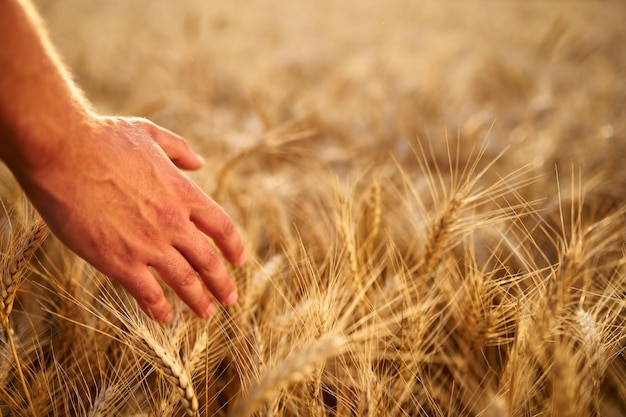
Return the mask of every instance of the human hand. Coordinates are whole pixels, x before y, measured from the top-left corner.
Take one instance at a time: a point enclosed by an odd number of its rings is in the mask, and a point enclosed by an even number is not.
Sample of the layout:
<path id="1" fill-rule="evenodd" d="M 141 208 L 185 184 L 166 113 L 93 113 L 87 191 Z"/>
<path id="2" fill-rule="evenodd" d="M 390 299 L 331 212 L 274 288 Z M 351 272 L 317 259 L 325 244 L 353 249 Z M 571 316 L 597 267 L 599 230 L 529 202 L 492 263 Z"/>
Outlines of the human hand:
<path id="1" fill-rule="evenodd" d="M 74 128 L 61 148 L 42 158 L 39 167 L 19 174 L 18 179 L 33 203 L 56 236 L 68 247 L 102 272 L 118 282 L 135 298 L 142 309 L 156 321 L 167 322 L 172 319 L 172 310 L 160 286 L 150 271 L 151 266 L 188 306 L 200 317 L 207 317 L 216 309 L 210 294 L 225 307 L 233 304 L 237 298 L 236 289 L 215 247 L 206 239 L 208 235 L 230 263 L 238 267 L 245 262 L 244 247 L 232 221 L 219 205 L 206 195 L 176 168 L 195 170 L 203 166 L 203 160 L 192 151 L 184 139 L 144 119 L 90 116 L 85 122 Z"/>

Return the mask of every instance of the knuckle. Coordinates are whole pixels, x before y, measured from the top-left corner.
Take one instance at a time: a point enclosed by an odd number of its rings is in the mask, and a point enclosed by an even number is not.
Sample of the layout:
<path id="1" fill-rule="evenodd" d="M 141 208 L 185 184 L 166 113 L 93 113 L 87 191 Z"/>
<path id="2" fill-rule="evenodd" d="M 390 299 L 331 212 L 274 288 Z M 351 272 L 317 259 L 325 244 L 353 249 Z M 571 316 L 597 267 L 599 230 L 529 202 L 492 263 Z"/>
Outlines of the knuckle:
<path id="1" fill-rule="evenodd" d="M 182 216 L 181 211 L 177 206 L 170 204 L 163 204 L 158 210 L 158 215 L 161 223 L 167 226 L 178 226 L 182 220 Z"/>
<path id="2" fill-rule="evenodd" d="M 179 180 L 177 185 L 179 193 L 187 200 L 191 200 L 197 195 L 198 191 L 196 185 L 186 177 L 180 176 Z"/>
<path id="3" fill-rule="evenodd" d="M 136 127 L 146 131 L 151 134 L 152 134 L 155 127 L 155 126 L 151 121 L 146 118 L 140 117 L 126 117 L 128 118 L 123 118 L 128 125 L 132 125 Z"/>
<path id="4" fill-rule="evenodd" d="M 151 318 L 161 322 L 168 322 L 171 318 L 171 310 L 170 305 L 165 296 L 163 289 L 151 275 L 146 271 L 142 272 L 139 265 L 128 268 L 122 273 L 110 275 L 111 278 L 120 283 L 129 294 L 134 298 L 141 309 Z"/>
<path id="5" fill-rule="evenodd" d="M 131 251 L 129 247 L 128 250 L 120 250 L 112 252 L 112 256 L 115 261 L 116 266 L 120 269 L 127 267 L 133 264 L 133 262 L 136 257 L 136 255 L 132 249 Z"/>
<path id="6" fill-rule="evenodd" d="M 135 273 L 140 267 L 138 260 L 140 255 L 134 246 L 123 241 L 121 244 L 106 249 L 106 257 L 102 257 L 96 265 L 107 272 L 119 277 L 130 275 L 135 277 Z"/>
<path id="7" fill-rule="evenodd" d="M 163 301 L 164 297 L 163 291 L 160 287 L 156 286 L 157 287 L 146 288 L 142 288 L 140 296 L 142 302 L 149 306 L 154 306 L 159 304 Z"/>
<path id="8" fill-rule="evenodd" d="M 162 239 L 161 235 L 158 230 L 147 228 L 141 230 L 137 236 L 137 241 L 145 247 L 143 248 L 149 248 L 158 247 Z"/>
<path id="9" fill-rule="evenodd" d="M 112 120 L 115 124 L 117 129 L 121 132 L 128 136 L 134 134 L 145 131 L 145 127 L 139 120 L 135 118 L 117 117 L 113 117 Z"/>
<path id="10" fill-rule="evenodd" d="M 202 266 L 206 273 L 211 273 L 219 269 L 221 261 L 218 255 L 215 250 L 211 250 L 206 253 L 203 259 L 203 264 Z"/>
<path id="11" fill-rule="evenodd" d="M 196 204 L 202 194 L 200 190 L 194 182 L 188 177 L 179 172 L 175 172 L 177 173 L 173 175 L 169 178 L 173 190 L 176 194 L 178 199 L 186 204 L 190 204 L 192 203 Z"/>
<path id="12" fill-rule="evenodd" d="M 190 287 L 196 282 L 197 278 L 196 274 L 192 271 L 186 271 L 182 273 L 181 274 L 177 280 L 177 284 L 179 288 L 186 288 Z"/>

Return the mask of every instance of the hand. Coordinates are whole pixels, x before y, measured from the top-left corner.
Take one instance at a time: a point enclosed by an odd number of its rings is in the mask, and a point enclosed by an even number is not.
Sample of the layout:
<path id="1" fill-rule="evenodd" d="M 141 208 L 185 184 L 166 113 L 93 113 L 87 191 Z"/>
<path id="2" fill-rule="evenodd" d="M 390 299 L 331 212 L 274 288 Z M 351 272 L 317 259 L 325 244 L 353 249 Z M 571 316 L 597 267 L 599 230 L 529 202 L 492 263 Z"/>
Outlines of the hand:
<path id="1" fill-rule="evenodd" d="M 132 295 L 147 314 L 158 321 L 167 322 L 172 319 L 172 311 L 161 287 L 150 272 L 150 266 L 199 317 L 207 317 L 216 309 L 210 293 L 224 306 L 232 305 L 237 299 L 236 289 L 216 249 L 207 239 L 208 235 L 230 263 L 239 267 L 245 260 L 244 247 L 232 221 L 219 205 L 206 195 L 175 167 L 194 170 L 202 166 L 203 160 L 192 151 L 184 139 L 144 119 L 91 116 L 70 134 L 75 139 L 62 141 L 63 145 L 55 155 L 47 156 L 39 168 L 18 178 L 35 206 L 49 225 L 53 233 L 73 251 L 123 286 Z"/>

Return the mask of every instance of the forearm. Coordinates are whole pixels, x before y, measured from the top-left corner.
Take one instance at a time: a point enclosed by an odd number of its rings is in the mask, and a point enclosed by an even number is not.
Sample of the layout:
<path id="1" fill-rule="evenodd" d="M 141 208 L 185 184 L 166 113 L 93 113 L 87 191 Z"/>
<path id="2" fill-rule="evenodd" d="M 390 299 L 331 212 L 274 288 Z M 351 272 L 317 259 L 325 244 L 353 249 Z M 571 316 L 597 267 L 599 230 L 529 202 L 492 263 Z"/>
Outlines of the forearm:
<path id="1" fill-rule="evenodd" d="M 75 130 L 89 119 L 87 105 L 61 64 L 60 60 L 48 40 L 39 18 L 32 4 L 26 0 L 1 0 L 0 6 L 0 156 L 16 175 L 26 170 L 45 168 L 50 159 L 62 154 L 63 146 L 72 146 L 67 140 L 68 132 Z"/>

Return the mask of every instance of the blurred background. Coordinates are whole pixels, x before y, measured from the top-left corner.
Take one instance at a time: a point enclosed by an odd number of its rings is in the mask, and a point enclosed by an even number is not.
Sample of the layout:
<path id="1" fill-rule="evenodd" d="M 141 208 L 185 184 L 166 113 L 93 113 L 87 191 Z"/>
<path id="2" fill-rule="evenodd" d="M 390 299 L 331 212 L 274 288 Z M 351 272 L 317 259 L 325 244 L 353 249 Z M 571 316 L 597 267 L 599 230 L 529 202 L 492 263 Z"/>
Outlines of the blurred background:
<path id="1" fill-rule="evenodd" d="M 79 83 L 98 110 L 108 113 L 144 116 L 184 135 L 209 159 L 208 170 L 215 170 L 224 156 L 257 143 L 268 131 L 295 123 L 315 129 L 317 149 L 309 148 L 308 155 L 365 165 L 387 153 L 401 159 L 415 137 L 437 140 L 447 135 L 470 142 L 490 137 L 490 152 L 497 154 L 505 147 L 509 148 L 505 162 L 509 169 L 526 165 L 540 174 L 554 174 L 555 164 L 565 171 L 580 166 L 587 177 L 601 176 L 602 195 L 620 200 L 626 179 L 621 170 L 626 132 L 626 3 L 621 1 L 417 1 L 413 0 L 365 1 L 310 0 L 290 2 L 276 0 L 248 1 L 134 0 L 36 0 L 54 41 Z"/>
<path id="2" fill-rule="evenodd" d="M 86 95 L 101 113 L 143 116 L 185 136 L 208 161 L 192 178 L 229 212 L 243 236 L 249 261 L 235 272 L 244 308 L 220 316 L 204 334 L 222 338 L 205 346 L 212 364 L 197 378 L 199 397 L 217 400 L 201 405 L 205 415 L 222 415 L 267 365 L 283 363 L 297 345 L 319 340 L 330 316 L 341 317 L 346 300 L 360 299 L 345 334 L 367 334 L 373 356 L 354 354 L 356 365 L 325 366 L 324 375 L 337 375 L 324 395 L 311 395 L 309 382 L 272 400 L 276 407 L 288 400 L 282 414 L 329 415 L 310 406 L 321 403 L 340 415 L 359 414 L 361 397 L 378 406 L 372 392 L 383 392 L 380 415 L 405 403 L 411 415 L 590 415 L 623 416 L 626 393 L 624 310 L 626 175 L 626 1 L 367 0 L 357 1 L 305 0 L 297 1 L 36 0 L 53 39 Z M 91 405 L 99 383 L 88 360 L 85 367 L 65 366 L 85 385 L 85 403 Z M 136 396 L 133 384 L 122 382 L 118 395 L 132 399 L 143 412 L 161 398 L 150 389 Z M 71 334 L 92 334 L 70 348 L 87 352 L 104 321 L 94 314 L 94 326 L 70 326 Z M 121 381 L 118 356 L 103 353 L 101 370 L 112 384 Z M 176 325 L 176 357 L 197 336 Z M 373 319 L 395 324 L 395 331 L 377 332 L 366 327 L 371 307 Z M 210 380 L 223 372 L 229 383 L 215 396 Z M 86 320 L 81 309 L 66 309 L 78 319 L 60 320 L 60 327 Z M 299 318 L 301 305 L 305 319 L 277 328 L 277 316 Z M 61 381 L 60 391 L 80 384 L 66 383 L 71 377 L 48 377 L 46 381 Z M 98 287 L 75 285 L 95 300 Z M 404 329 L 418 329 L 406 341 Z M 65 404 L 79 404 L 67 393 Z M 371 293 L 359 290 L 366 280 Z M 44 394 L 45 402 L 61 397 Z M 62 359 L 72 365 L 73 353 Z M 406 305 L 412 321 L 405 323 Z M 401 356 L 385 356 L 396 349 Z"/>

